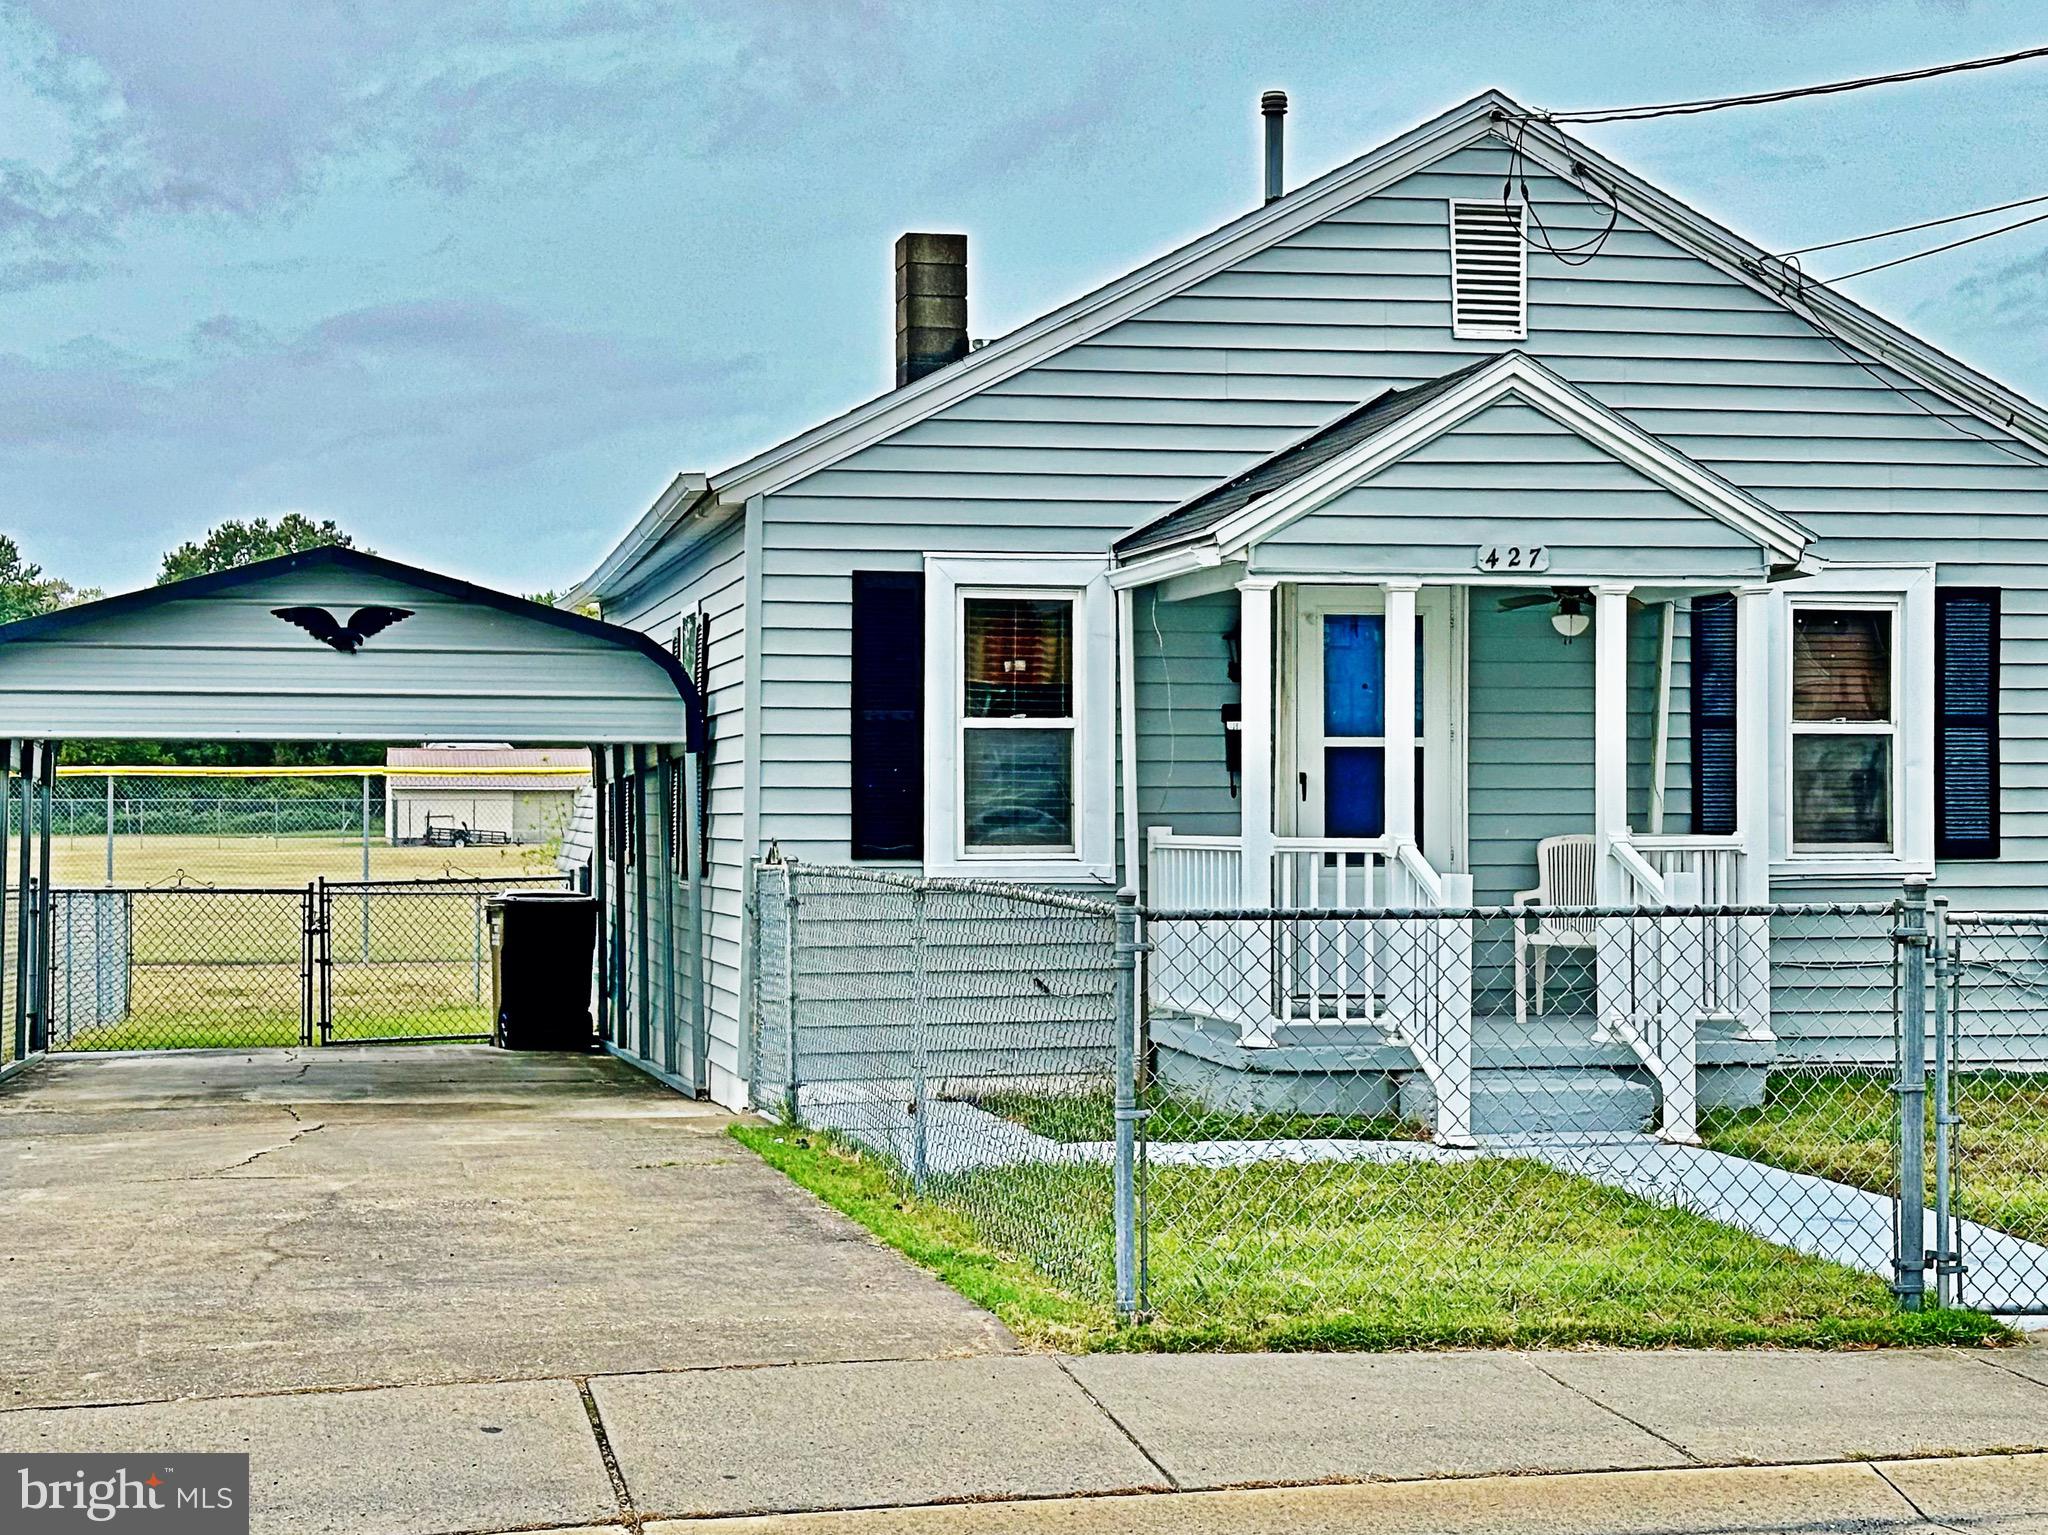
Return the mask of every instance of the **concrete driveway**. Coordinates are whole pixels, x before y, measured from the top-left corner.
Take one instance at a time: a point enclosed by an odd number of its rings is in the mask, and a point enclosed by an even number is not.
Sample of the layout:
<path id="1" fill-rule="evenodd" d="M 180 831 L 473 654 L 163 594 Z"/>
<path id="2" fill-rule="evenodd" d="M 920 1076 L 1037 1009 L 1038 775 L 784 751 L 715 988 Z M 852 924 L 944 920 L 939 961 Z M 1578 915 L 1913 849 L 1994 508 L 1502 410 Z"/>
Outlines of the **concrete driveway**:
<path id="1" fill-rule="evenodd" d="M 748 1364 L 928 1357 L 1010 1350 L 1001 1326 L 772 1172 L 723 1133 L 732 1116 L 682 1099 L 609 1058 L 529 1055 L 453 1045 L 58 1059 L 0 1086 L 0 1384 L 0 1407 L 125 1402 L 336 1387 L 517 1380 Z"/>
<path id="2" fill-rule="evenodd" d="M 1062 1358 L 1021 1352 L 997 1324 L 772 1172 L 723 1134 L 729 1116 L 686 1102 L 612 1062 L 441 1047 L 64 1060 L 0 1085 L 0 1450 L 151 1454 L 247 1452 L 256 1535 L 482 1535 L 513 1531 L 685 1533 L 732 1515 L 760 1531 L 1168 1531 L 1269 1532 L 1571 1530 L 1575 1532 L 2048 1529 L 2048 1456 L 1912 1463 L 1901 1458 L 2048 1447 L 2048 1351 L 1697 1354 L 1517 1353 Z M 1720 1474 L 1706 1468 L 1789 1462 L 1804 1468 Z"/>

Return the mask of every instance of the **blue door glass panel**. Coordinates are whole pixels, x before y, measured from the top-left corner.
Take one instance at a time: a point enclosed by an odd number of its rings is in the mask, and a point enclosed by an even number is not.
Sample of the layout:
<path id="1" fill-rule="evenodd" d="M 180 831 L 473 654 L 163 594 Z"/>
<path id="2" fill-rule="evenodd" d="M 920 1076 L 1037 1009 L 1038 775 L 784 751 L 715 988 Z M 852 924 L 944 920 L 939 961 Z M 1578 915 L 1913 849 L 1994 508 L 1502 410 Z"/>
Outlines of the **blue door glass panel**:
<path id="1" fill-rule="evenodd" d="M 1325 834 L 1337 837 L 1378 837 L 1385 832 L 1385 749 L 1376 747 L 1327 747 L 1325 757 Z"/>
<path id="2" fill-rule="evenodd" d="M 1385 728 L 1385 634 L 1382 614 L 1327 614 L 1323 620 L 1324 737 L 1384 737 Z M 1385 829 L 1385 747 L 1330 745 L 1325 746 L 1324 779 L 1324 834 L 1342 837 L 1378 837 Z M 1415 725 L 1418 743 L 1424 727 L 1424 653 L 1422 623 L 1418 616 L 1415 652 Z M 1415 819 L 1422 826 L 1425 785 L 1418 744 Z"/>
<path id="3" fill-rule="evenodd" d="M 1327 736 L 1383 736 L 1385 641 L 1383 616 L 1367 614 L 1329 614 L 1324 618 L 1324 729 Z"/>

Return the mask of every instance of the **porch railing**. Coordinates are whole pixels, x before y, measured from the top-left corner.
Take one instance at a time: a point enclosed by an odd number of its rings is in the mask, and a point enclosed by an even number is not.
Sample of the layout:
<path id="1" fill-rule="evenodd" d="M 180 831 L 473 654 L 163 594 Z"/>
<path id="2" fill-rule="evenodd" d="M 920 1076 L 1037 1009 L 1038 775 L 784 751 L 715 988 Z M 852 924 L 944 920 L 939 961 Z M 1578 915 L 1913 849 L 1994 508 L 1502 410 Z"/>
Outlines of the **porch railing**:
<path id="1" fill-rule="evenodd" d="M 1157 909 L 1178 911 L 1219 910 L 1240 906 L 1244 900 L 1243 853 L 1241 839 L 1236 836 L 1200 836 L 1176 834 L 1156 826 L 1149 833 L 1147 847 L 1147 890 L 1151 904 Z"/>
<path id="2" fill-rule="evenodd" d="M 1272 857 L 1272 904 L 1276 910 L 1310 912 L 1444 905 L 1444 880 L 1411 843 L 1398 846 L 1383 838 L 1282 838 L 1275 839 Z M 1148 833 L 1147 886 L 1149 903 L 1158 910 L 1192 911 L 1236 908 L 1245 900 L 1245 865 L 1242 844 L 1238 837 L 1184 835 L 1156 827 Z"/>
<path id="3" fill-rule="evenodd" d="M 1701 1015 L 1739 1020 L 1746 1039 L 1770 1039 L 1768 969 L 1761 957 L 1768 949 L 1767 918 L 1718 916 L 1691 920 L 1699 938 L 1690 960 L 1697 965 L 1695 997 Z M 1656 875 L 1654 889 L 1639 882 L 1631 896 L 1644 904 L 1716 907 L 1755 904 L 1746 884 L 1746 848 L 1740 836 L 1631 834 L 1627 848 Z"/>

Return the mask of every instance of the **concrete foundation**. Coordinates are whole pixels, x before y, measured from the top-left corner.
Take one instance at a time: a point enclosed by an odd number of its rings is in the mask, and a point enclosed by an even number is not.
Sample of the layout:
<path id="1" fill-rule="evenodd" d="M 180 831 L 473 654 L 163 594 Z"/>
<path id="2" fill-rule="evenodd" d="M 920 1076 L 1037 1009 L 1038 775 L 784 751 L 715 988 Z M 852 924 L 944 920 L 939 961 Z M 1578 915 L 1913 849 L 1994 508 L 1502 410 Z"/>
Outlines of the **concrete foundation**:
<path id="1" fill-rule="evenodd" d="M 1153 1068 L 1160 1081 L 1209 1107 L 1229 1112 L 1399 1116 L 1429 1123 L 1434 1113 L 1433 1095 L 1411 1049 L 1389 1042 L 1385 1031 L 1370 1024 L 1283 1024 L 1270 1045 L 1246 1046 L 1228 1022 L 1182 1015 L 1152 1018 Z M 1589 1019 L 1484 1019 L 1475 1024 L 1474 1083 L 1475 1129 L 1484 1135 L 1553 1131 L 1639 1131 L 1657 1115 L 1657 1090 L 1631 1051 L 1619 1041 L 1594 1041 Z M 1760 1107 L 1775 1045 L 1737 1038 L 1733 1023 L 1702 1024 L 1698 1047 L 1698 1093 L 1702 1110 Z"/>

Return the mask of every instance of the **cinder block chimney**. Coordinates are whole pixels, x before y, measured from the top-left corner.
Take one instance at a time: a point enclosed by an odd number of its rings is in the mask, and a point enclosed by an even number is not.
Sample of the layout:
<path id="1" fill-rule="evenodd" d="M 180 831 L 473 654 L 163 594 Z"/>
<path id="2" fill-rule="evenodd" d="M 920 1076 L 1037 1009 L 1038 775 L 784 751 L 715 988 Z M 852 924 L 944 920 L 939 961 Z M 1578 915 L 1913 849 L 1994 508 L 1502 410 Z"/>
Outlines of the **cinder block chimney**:
<path id="1" fill-rule="evenodd" d="M 896 342 L 896 379 L 898 388 L 963 358 L 969 350 L 967 308 L 967 242 L 965 234 L 905 233 L 895 245 Z"/>

